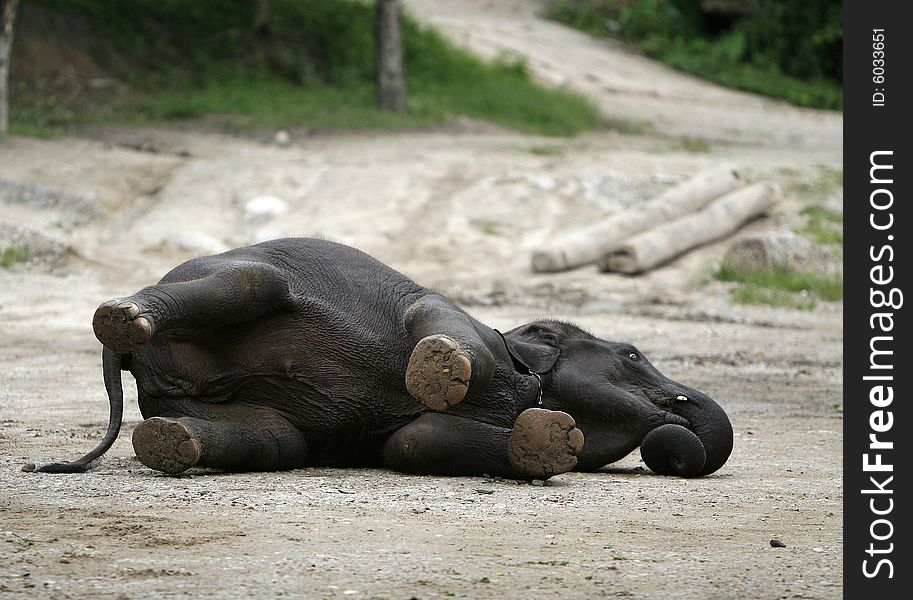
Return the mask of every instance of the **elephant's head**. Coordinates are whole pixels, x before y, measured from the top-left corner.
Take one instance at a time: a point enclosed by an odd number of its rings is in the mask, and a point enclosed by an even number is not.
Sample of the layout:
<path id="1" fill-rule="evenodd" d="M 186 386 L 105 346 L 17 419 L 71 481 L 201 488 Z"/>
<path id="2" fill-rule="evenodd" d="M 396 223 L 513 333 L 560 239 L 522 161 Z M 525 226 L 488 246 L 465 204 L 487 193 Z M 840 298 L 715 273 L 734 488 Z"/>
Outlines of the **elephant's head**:
<path id="1" fill-rule="evenodd" d="M 690 477 L 707 475 L 719 469 L 727 460 L 733 447 L 733 432 L 729 419 L 721 407 L 707 395 L 665 377 L 632 344 L 603 341 L 571 324 L 557 321 L 540 321 L 521 326 L 505 334 L 505 341 L 512 355 L 542 379 L 543 408 L 566 411 L 573 416 L 585 437 L 584 449 L 578 457 L 578 469 L 597 469 L 626 455 L 639 445 L 645 463 L 656 473 Z"/>

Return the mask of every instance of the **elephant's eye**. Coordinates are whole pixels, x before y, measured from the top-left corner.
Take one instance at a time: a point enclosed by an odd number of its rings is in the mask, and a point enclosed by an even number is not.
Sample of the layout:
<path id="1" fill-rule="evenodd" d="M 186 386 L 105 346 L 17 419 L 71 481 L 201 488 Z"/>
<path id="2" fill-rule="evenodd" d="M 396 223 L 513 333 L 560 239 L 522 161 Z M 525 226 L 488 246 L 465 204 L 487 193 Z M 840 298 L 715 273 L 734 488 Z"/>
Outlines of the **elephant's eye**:
<path id="1" fill-rule="evenodd" d="M 635 361 L 635 362 L 640 360 L 640 359 L 639 355 L 633 352 L 628 355 L 631 360 Z"/>

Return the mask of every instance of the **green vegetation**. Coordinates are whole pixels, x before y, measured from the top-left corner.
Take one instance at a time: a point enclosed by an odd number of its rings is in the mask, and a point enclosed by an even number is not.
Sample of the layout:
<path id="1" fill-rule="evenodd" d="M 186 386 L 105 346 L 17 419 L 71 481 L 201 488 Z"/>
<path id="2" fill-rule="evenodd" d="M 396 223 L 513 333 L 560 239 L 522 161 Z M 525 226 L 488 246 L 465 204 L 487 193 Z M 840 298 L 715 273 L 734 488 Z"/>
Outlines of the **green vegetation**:
<path id="1" fill-rule="evenodd" d="M 685 136 L 680 138 L 678 141 L 678 147 L 687 152 L 696 153 L 705 153 L 710 151 L 711 147 L 710 143 L 706 140 L 702 138 Z"/>
<path id="2" fill-rule="evenodd" d="M 527 148 L 526 150 L 531 154 L 538 156 L 561 156 L 566 152 L 564 147 L 556 145 L 535 145 Z"/>
<path id="3" fill-rule="evenodd" d="M 842 186 L 843 178 L 843 169 L 824 169 L 820 170 L 814 179 L 809 179 L 805 173 L 789 169 L 781 169 L 782 174 L 792 179 L 786 186 L 786 193 L 812 199 L 825 197 L 837 191 Z"/>
<path id="4" fill-rule="evenodd" d="M 0 268 L 9 269 L 15 264 L 27 261 L 29 257 L 26 249 L 15 245 L 10 245 L 4 249 L 0 255 Z"/>
<path id="5" fill-rule="evenodd" d="M 611 117 L 606 117 L 603 122 L 604 127 L 609 130 L 616 131 L 620 133 L 634 135 L 643 135 L 652 132 L 654 128 L 651 122 L 643 120 L 627 119 Z"/>
<path id="6" fill-rule="evenodd" d="M 18 122 L 14 121 L 10 124 L 9 133 L 15 135 L 39 138 L 50 138 L 55 136 L 57 132 L 54 128 L 35 124 L 28 122 Z"/>
<path id="7" fill-rule="evenodd" d="M 733 292 L 733 301 L 744 304 L 765 304 L 803 309 L 812 309 L 815 305 L 815 300 L 836 301 L 843 298 L 843 278 L 801 273 L 785 270 L 754 272 L 736 270 L 722 267 L 713 275 L 717 280 L 740 283 Z"/>
<path id="8" fill-rule="evenodd" d="M 565 90 L 547 90 L 533 83 L 522 61 L 503 59 L 487 64 L 450 44 L 434 31 L 422 28 L 407 16 L 404 20 L 404 50 L 410 106 L 407 115 L 385 113 L 375 107 L 373 87 L 374 67 L 373 8 L 370 3 L 339 0 L 270 0 L 269 22 L 256 26 L 255 2 L 228 3 L 217 0 L 131 0 L 32 0 L 54 16 L 61 36 L 68 36 L 70 21 L 82 19 L 87 25 L 92 60 L 129 88 L 128 98 L 106 99 L 102 90 L 93 91 L 90 101 L 46 100 L 35 96 L 12 106 L 13 126 L 20 132 L 40 132 L 86 121 L 155 121 L 193 118 L 211 114 L 228 115 L 240 126 L 339 128 L 407 128 L 447 122 L 460 114 L 517 129 L 548 135 L 571 135 L 601 126 L 599 111 L 582 97 Z"/>
<path id="9" fill-rule="evenodd" d="M 488 235 L 499 235 L 500 231 L 497 223 L 496 222 L 484 219 L 473 219 L 471 222 L 472 226 L 481 232 Z"/>
<path id="10" fill-rule="evenodd" d="M 843 184 L 843 171 L 839 169 L 822 169 L 814 176 L 792 169 L 787 168 L 778 170 L 784 178 L 784 189 L 786 194 L 806 201 L 807 205 L 799 213 L 805 217 L 805 224 L 795 231 L 815 243 L 825 246 L 838 257 L 843 256 L 843 216 L 841 212 L 828 209 L 820 205 L 823 200 L 838 192 Z"/>
<path id="11" fill-rule="evenodd" d="M 836 246 L 836 249 L 842 249 L 843 241 L 843 214 L 818 206 L 811 205 L 802 209 L 801 214 L 807 217 L 807 225 L 798 232 L 815 243 L 828 246 Z"/>
<path id="12" fill-rule="evenodd" d="M 775 288 L 770 288 L 749 284 L 745 284 L 737 287 L 732 294 L 733 301 L 738 304 L 763 304 L 772 306 L 805 310 L 812 310 L 816 305 L 815 300 L 809 297 Z"/>
<path id="13" fill-rule="evenodd" d="M 689 0 L 555 0 L 549 12 L 551 18 L 596 35 L 608 35 L 607 22 L 614 24 L 619 36 L 636 44 L 647 54 L 681 70 L 736 88 L 784 99 L 797 105 L 831 109 L 842 109 L 842 3 L 838 0 L 759 0 L 742 3 L 752 9 L 722 29 L 701 12 L 700 3 Z"/>

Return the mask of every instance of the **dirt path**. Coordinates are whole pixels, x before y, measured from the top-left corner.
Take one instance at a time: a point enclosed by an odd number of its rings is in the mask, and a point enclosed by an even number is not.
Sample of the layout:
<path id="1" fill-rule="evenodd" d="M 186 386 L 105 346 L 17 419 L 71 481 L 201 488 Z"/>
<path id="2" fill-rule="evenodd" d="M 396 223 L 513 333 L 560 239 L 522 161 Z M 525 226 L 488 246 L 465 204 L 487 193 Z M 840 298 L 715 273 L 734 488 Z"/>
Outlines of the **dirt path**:
<path id="1" fill-rule="evenodd" d="M 788 193 L 773 217 L 752 227 L 790 226 L 800 205 L 825 198 L 815 190 L 798 195 L 788 191 L 841 167 L 840 115 L 801 110 L 708 85 L 534 16 L 530 2 L 409 1 L 413 13 L 488 56 L 504 49 L 526 55 L 536 74 L 582 89 L 618 118 L 652 124 L 638 135 L 610 131 L 568 140 L 527 137 L 471 123 L 427 133 L 310 136 L 293 132 L 291 145 L 181 130 L 100 129 L 49 141 L 13 137 L 0 145 L 0 181 L 0 223 L 32 228 L 70 245 L 71 251 L 0 272 L 0 590 L 14 597 L 68 598 L 201 597 L 503 598 L 624 596 L 654 598 L 837 598 L 841 592 L 841 306 L 831 304 L 810 312 L 731 306 L 725 286 L 706 277 L 726 244 L 711 245 L 645 277 L 625 278 L 584 269 L 551 277 L 528 273 L 528 253 L 540 241 L 638 201 L 703 167 L 728 159 L 742 164 L 751 177 L 777 179 Z M 737 435 L 733 457 L 717 475 L 699 480 L 661 478 L 644 471 L 636 454 L 600 473 L 559 475 L 544 486 L 484 479 L 411 477 L 382 471 L 306 469 L 280 474 L 159 476 L 134 461 L 128 433 L 140 419 L 128 375 L 125 432 L 99 468 L 85 475 L 52 477 L 19 472 L 23 462 L 72 457 L 91 447 L 103 433 L 106 408 L 90 315 L 101 300 L 136 290 L 188 256 L 280 235 L 311 233 L 349 242 L 456 298 L 492 327 L 506 327 L 545 314 L 565 316 L 606 337 L 633 341 L 669 376 L 714 395 L 730 414 Z M 274 217 L 252 215 L 244 203 L 262 194 L 284 199 L 289 211 Z M 707 152 L 688 152 L 679 141 L 684 136 L 707 139 Z"/>

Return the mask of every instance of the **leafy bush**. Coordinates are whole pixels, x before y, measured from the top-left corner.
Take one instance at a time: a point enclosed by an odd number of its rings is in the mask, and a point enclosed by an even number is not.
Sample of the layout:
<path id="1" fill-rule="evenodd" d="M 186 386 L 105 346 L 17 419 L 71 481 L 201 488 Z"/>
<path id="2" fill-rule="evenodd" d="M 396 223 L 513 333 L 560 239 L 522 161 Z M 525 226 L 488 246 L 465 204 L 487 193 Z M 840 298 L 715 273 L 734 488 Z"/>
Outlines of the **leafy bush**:
<path id="1" fill-rule="evenodd" d="M 374 11 L 371 3 L 346 0 L 270 0 L 268 23 L 257 27 L 256 3 L 203 0 L 31 0 L 58 18 L 60 35 L 67 35 L 67 19 L 82 18 L 90 27 L 93 59 L 143 97 L 126 105 L 104 107 L 95 102 L 37 107 L 44 99 L 12 106 L 13 126 L 22 132 L 87 120 L 118 118 L 149 120 L 189 118 L 212 113 L 252 117 L 254 125 L 283 126 L 306 125 L 325 128 L 412 127 L 444 122 L 460 114 L 546 135 L 571 135 L 601 126 L 601 117 L 595 106 L 577 94 L 562 90 L 548 90 L 533 83 L 522 62 L 505 60 L 491 65 L 471 56 L 406 16 L 403 21 L 403 40 L 409 103 L 408 115 L 395 115 L 374 107 Z"/>
<path id="2" fill-rule="evenodd" d="M 713 32 L 698 2 L 687 0 L 556 0 L 548 13 L 552 18 L 596 35 L 608 35 L 607 23 L 617 23 L 619 36 L 635 43 L 649 55 L 680 69 L 732 87 L 785 99 L 797 105 L 835 109 L 842 108 L 842 3 L 838 0 L 756 0 L 754 9 L 746 16 L 735 20 L 730 27 L 720 32 Z"/>

